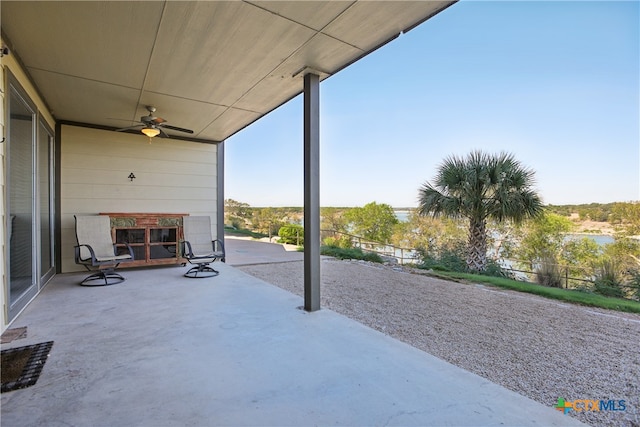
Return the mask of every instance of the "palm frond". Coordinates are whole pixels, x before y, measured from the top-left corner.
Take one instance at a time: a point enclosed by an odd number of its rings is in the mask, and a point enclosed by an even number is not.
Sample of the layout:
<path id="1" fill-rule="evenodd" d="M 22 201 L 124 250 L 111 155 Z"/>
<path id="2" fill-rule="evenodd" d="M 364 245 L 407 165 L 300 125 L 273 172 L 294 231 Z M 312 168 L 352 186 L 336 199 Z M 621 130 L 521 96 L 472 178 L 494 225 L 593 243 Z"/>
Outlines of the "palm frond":
<path id="1" fill-rule="evenodd" d="M 448 192 L 446 188 L 442 190 L 427 182 L 423 185 L 419 191 L 419 202 L 418 211 L 419 215 L 437 217 L 441 216 L 456 217 L 458 216 L 460 200 L 447 194 Z"/>

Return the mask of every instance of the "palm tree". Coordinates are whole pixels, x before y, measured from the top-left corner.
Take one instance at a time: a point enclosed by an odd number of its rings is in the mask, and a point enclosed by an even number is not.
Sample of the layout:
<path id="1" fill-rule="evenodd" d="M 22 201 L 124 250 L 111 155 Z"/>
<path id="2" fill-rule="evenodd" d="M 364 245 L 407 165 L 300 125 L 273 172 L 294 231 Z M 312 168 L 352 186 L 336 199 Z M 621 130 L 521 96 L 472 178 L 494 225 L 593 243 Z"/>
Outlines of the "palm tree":
<path id="1" fill-rule="evenodd" d="M 494 219 L 498 221 L 511 220 L 518 223 L 526 218 L 538 216 L 543 210 L 541 199 L 532 189 L 534 182 L 534 172 L 526 168 L 510 154 L 504 152 L 498 155 L 487 154 L 481 151 L 473 151 L 466 158 L 451 156 L 443 161 L 432 184 L 427 182 L 420 188 L 418 212 L 421 215 L 444 216 L 469 219 L 468 249 L 466 262 L 469 269 L 475 271 L 485 271 L 487 263 L 487 234 L 486 225 L 487 219 Z"/>

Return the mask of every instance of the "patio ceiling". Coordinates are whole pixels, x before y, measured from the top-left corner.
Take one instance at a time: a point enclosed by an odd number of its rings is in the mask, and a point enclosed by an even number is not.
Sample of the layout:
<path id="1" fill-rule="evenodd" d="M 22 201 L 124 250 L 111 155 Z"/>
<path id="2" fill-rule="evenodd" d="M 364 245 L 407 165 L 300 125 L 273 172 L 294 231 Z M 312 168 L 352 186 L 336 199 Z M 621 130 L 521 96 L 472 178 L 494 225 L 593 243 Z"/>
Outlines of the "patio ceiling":
<path id="1" fill-rule="evenodd" d="M 307 67 L 320 73 L 321 81 L 451 5 L 455 1 L 220 1 L 186 2 L 181 1 L 41 2 L 3 0 L 1 8 L 2 32 L 13 54 L 19 58 L 57 120 L 118 128 L 131 125 L 148 113 L 144 105 L 153 105 L 168 124 L 193 129 L 195 138 L 212 141 L 222 141 L 302 92 L 303 88 L 302 71 Z M 186 135 L 169 131 L 172 136 Z"/>

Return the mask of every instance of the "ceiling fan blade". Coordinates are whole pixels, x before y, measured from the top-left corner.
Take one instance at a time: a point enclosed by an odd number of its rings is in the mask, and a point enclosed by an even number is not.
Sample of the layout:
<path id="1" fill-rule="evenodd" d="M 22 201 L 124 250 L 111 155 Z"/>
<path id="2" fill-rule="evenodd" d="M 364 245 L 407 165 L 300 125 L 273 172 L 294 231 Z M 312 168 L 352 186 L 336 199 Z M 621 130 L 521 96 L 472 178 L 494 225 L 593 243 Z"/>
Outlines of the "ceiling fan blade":
<path id="1" fill-rule="evenodd" d="M 158 117 L 156 117 L 151 120 L 153 123 L 158 124 L 165 123 L 166 121 L 165 119 Z"/>
<path id="2" fill-rule="evenodd" d="M 165 138 L 170 138 L 168 134 L 163 130 L 159 127 L 156 126 L 156 130 L 157 128 L 160 132 L 160 137 Z"/>
<path id="3" fill-rule="evenodd" d="M 135 120 L 127 119 L 112 117 L 107 117 L 106 119 L 108 120 L 123 121 L 137 123 L 142 123 Z"/>
<path id="4" fill-rule="evenodd" d="M 118 132 L 123 131 L 137 129 L 145 125 L 136 125 L 128 127 L 127 127 L 114 130 Z"/>
<path id="5" fill-rule="evenodd" d="M 194 133 L 194 131 L 189 129 L 183 128 L 178 127 L 165 124 L 159 124 L 158 127 L 169 129 L 181 132 L 192 134 Z"/>

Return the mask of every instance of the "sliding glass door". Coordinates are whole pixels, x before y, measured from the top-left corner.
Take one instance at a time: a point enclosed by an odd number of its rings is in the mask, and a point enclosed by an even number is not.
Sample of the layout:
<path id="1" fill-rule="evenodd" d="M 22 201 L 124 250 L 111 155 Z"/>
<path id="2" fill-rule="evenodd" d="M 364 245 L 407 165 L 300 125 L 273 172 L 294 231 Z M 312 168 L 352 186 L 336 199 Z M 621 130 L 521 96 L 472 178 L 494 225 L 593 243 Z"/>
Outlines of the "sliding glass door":
<path id="1" fill-rule="evenodd" d="M 6 184 L 8 189 L 6 203 L 6 218 L 7 240 L 5 244 L 8 249 L 8 284 L 9 320 L 14 318 L 54 273 L 53 228 L 53 133 L 44 122 L 39 121 L 36 107 L 10 73 L 8 77 L 7 122 L 7 141 L 6 152 L 7 164 Z"/>
<path id="2" fill-rule="evenodd" d="M 9 193 L 8 210 L 9 216 L 7 225 L 9 240 L 9 273 L 10 285 L 9 290 L 10 318 L 13 318 L 37 291 L 37 284 L 35 280 L 34 249 L 33 245 L 34 237 L 34 223 L 33 219 L 34 203 L 34 148 L 36 112 L 35 108 L 11 84 L 9 98 L 8 147 L 8 164 L 9 168 L 8 185 Z"/>

